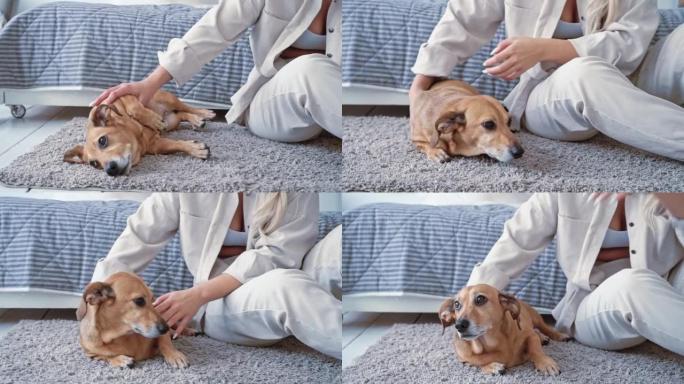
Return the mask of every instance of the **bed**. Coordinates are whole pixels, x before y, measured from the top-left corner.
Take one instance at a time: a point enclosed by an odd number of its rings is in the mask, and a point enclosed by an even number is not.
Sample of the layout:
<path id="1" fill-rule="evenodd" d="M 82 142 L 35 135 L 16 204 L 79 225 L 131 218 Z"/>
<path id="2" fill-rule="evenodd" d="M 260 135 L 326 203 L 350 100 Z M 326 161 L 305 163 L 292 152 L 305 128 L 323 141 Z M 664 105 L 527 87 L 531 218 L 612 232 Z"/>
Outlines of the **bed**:
<path id="1" fill-rule="evenodd" d="M 118 236 L 125 229 L 127 217 L 138 209 L 139 202 L 121 200 L 107 201 L 78 201 L 68 202 L 52 200 L 6 197 L 0 199 L 0 286 L 0 308 L 69 308 L 76 307 L 83 289 L 90 280 L 97 260 L 105 256 Z M 192 286 L 192 276 L 186 267 L 181 254 L 179 237 L 175 236 L 165 248 L 141 274 L 143 278 L 156 295 Z M 319 240 L 342 221 L 341 213 L 336 212 L 322 212 L 319 222 Z"/>
<path id="2" fill-rule="evenodd" d="M 119 83 L 140 80 L 158 65 L 157 52 L 165 49 L 172 38 L 181 36 L 207 11 L 207 7 L 149 1 L 144 4 L 134 1 L 113 2 L 129 5 L 117 5 L 102 1 L 90 3 L 78 2 L 29 1 L 30 5 L 39 4 L 15 15 L 0 32 L 0 96 L 0 103 L 10 106 L 15 117 L 22 117 L 25 112 L 23 105 L 87 106 L 102 90 Z M 190 104 L 215 109 L 229 109 L 230 97 L 246 80 L 253 63 L 247 32 L 233 45 L 205 66 L 192 80 L 180 87 L 170 82 L 163 89 L 173 92 Z M 199 5 L 209 5 L 212 1 L 204 1 Z"/>
<path id="3" fill-rule="evenodd" d="M 408 105 L 407 93 L 414 75 L 410 69 L 414 64 L 420 45 L 426 41 L 443 13 L 448 0 L 346 0 L 343 4 L 343 55 L 342 68 L 343 104 L 352 105 Z M 466 62 L 456 67 L 449 77 L 464 80 L 485 93 L 502 101 L 517 83 L 495 79 L 482 73 L 482 64 L 499 42 L 505 38 L 505 29 L 503 23 L 497 31 L 495 37 Z M 684 9 L 660 10 L 661 20 L 654 42 L 673 31 L 676 27 L 684 22 Z"/>
<path id="4" fill-rule="evenodd" d="M 474 265 L 483 260 L 502 232 L 504 223 L 515 211 L 514 207 L 500 204 L 444 206 L 386 203 L 375 203 L 344 212 L 343 220 L 343 306 L 345 311 L 388 312 L 435 312 L 444 298 L 459 291 L 466 283 Z M 566 280 L 555 258 L 555 240 L 541 254 L 522 276 L 512 282 L 507 291 L 526 301 L 543 313 L 548 313 L 565 294 Z"/>

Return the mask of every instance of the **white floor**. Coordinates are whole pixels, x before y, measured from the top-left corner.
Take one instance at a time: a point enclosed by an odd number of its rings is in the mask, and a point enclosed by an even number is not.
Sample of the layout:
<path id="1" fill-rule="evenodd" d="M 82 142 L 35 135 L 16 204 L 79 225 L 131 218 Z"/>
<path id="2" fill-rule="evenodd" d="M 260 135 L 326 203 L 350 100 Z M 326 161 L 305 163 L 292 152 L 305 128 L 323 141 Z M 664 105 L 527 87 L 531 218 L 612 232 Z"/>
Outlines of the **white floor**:
<path id="1" fill-rule="evenodd" d="M 368 348 L 378 342 L 382 336 L 396 324 L 434 323 L 437 331 L 439 331 L 439 321 L 436 314 L 398 313 L 372 313 L 350 312 L 343 315 L 343 358 L 342 364 L 343 368 L 353 365 L 365 352 Z"/>

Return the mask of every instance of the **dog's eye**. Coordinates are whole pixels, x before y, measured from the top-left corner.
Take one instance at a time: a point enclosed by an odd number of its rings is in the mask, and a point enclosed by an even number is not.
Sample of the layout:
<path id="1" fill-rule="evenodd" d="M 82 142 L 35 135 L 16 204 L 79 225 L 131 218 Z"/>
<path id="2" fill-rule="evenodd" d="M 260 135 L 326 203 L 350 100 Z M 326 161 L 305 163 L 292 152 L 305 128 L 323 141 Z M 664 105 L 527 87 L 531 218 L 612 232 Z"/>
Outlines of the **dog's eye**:
<path id="1" fill-rule="evenodd" d="M 145 299 L 142 297 L 140 297 L 133 300 L 133 301 L 136 305 L 140 307 L 144 307 L 145 305 Z"/>
<path id="2" fill-rule="evenodd" d="M 457 311 L 461 309 L 461 303 L 457 301 L 455 301 L 454 304 L 454 309 Z"/>
<path id="3" fill-rule="evenodd" d="M 486 303 L 487 302 L 487 298 L 486 297 L 482 295 L 477 295 L 475 299 L 475 305 L 480 306 Z"/>
<path id="4" fill-rule="evenodd" d="M 107 136 L 101 136 L 98 140 L 98 147 L 102 149 L 106 147 L 108 143 Z"/>
<path id="5" fill-rule="evenodd" d="M 483 123 L 482 124 L 483 127 L 488 130 L 492 130 L 496 129 L 496 124 L 494 121 L 488 120 L 490 121 L 486 121 Z"/>

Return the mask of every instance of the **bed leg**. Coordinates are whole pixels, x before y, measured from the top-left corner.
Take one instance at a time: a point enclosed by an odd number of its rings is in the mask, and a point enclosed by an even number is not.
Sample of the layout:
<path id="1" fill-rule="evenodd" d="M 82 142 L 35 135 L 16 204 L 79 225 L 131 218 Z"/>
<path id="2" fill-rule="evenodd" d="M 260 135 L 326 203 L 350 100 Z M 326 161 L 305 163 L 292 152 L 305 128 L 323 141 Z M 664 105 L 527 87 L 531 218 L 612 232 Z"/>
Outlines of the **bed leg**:
<path id="1" fill-rule="evenodd" d="M 20 119 L 24 117 L 26 113 L 26 109 L 24 105 L 9 105 L 11 111 L 12 117 Z"/>

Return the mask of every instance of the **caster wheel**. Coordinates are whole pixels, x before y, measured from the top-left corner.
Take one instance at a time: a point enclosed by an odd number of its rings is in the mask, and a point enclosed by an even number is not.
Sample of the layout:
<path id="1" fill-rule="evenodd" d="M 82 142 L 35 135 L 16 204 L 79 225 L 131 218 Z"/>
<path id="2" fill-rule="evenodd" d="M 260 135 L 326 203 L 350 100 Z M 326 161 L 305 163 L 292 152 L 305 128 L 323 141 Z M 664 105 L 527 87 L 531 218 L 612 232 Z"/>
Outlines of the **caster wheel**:
<path id="1" fill-rule="evenodd" d="M 15 118 L 22 118 L 25 116 L 26 110 L 25 106 L 21 105 L 11 105 L 10 107 L 12 116 Z"/>

